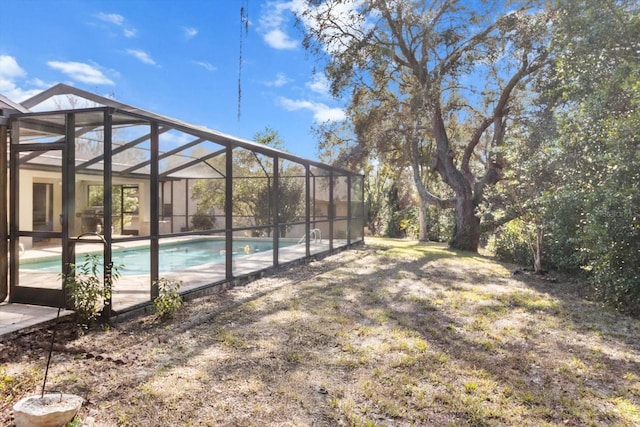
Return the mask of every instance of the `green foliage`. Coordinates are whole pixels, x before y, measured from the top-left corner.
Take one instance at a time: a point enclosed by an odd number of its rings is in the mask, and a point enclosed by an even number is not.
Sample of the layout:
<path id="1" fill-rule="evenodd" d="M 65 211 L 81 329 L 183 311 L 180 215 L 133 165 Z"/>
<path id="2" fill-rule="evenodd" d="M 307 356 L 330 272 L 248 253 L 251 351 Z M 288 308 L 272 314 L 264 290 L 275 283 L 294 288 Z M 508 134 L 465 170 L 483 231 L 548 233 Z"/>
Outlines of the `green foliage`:
<path id="1" fill-rule="evenodd" d="M 110 274 L 105 282 L 101 266 L 104 264 L 102 258 L 95 254 L 86 254 L 84 262 L 78 265 L 74 264 L 70 264 L 70 272 L 67 276 L 63 276 L 64 285 L 68 295 L 73 305 L 77 319 L 81 324 L 90 325 L 101 313 L 110 299 L 114 282 L 120 277 L 119 266 L 105 266 L 110 270 Z"/>
<path id="2" fill-rule="evenodd" d="M 409 206 L 404 209 L 394 212 L 393 212 L 387 233 L 389 238 L 390 237 L 417 239 L 419 231 L 418 207 L 414 206 Z"/>
<path id="3" fill-rule="evenodd" d="M 156 311 L 160 316 L 162 318 L 168 318 L 173 316 L 181 307 L 183 302 L 179 292 L 180 288 L 184 282 L 180 281 L 175 281 L 164 278 L 160 278 L 156 281 L 159 291 L 159 295 L 154 299 L 153 304 Z"/>
<path id="4" fill-rule="evenodd" d="M 272 216 L 276 208 L 273 202 L 274 198 L 277 194 L 278 206 L 277 205 L 279 222 L 282 223 L 293 222 L 304 213 L 304 182 L 296 178 L 281 176 L 279 180 L 279 184 L 276 190 L 276 194 L 271 186 L 262 186 L 258 191 L 255 198 L 261 202 L 256 203 L 253 214 L 257 225 L 270 225 Z M 280 227 L 280 237 L 286 237 L 287 227 Z M 285 172 L 294 175 L 295 167 Z"/>
<path id="5" fill-rule="evenodd" d="M 382 165 L 367 163 L 365 166 L 366 177 L 364 182 L 365 186 L 364 190 L 367 219 L 367 227 L 371 235 L 378 236 L 383 236 L 390 221 L 389 202 L 388 195 L 393 184 L 393 171 L 388 165 L 382 164 Z"/>
<path id="6" fill-rule="evenodd" d="M 367 164 L 365 169 L 366 173 L 365 186 L 365 198 L 367 217 L 367 225 L 370 235 L 418 239 L 420 229 L 419 212 L 419 200 L 412 182 L 408 174 L 396 171 L 387 164 L 376 165 Z M 453 216 L 454 212 L 450 209 L 441 209 L 435 206 L 427 206 L 426 211 L 425 225 L 427 230 L 427 239 L 431 241 L 446 241 L 451 238 L 455 221 Z"/>
<path id="7" fill-rule="evenodd" d="M 437 242 L 445 242 L 451 239 L 453 235 L 455 226 L 455 212 L 450 209 L 441 209 L 435 206 L 427 206 L 427 213 L 426 223 L 427 229 L 427 240 Z"/>
<path id="8" fill-rule="evenodd" d="M 192 217 L 191 221 L 192 223 L 192 230 L 212 230 L 215 226 L 215 216 L 210 215 L 206 212 L 201 211 L 197 211 Z"/>
<path id="9" fill-rule="evenodd" d="M 386 228 L 386 237 L 417 239 L 420 225 L 419 222 L 419 212 L 414 193 L 404 177 L 398 175 L 392 183 L 386 196 L 385 202 L 388 213 L 389 221 Z"/>
<path id="10" fill-rule="evenodd" d="M 13 374 L 8 371 L 6 366 L 0 366 L 0 397 L 0 408 L 15 399 L 36 388 L 36 384 L 41 380 L 40 376 L 36 370 L 32 370 L 20 373 L 21 374 Z"/>
<path id="11" fill-rule="evenodd" d="M 349 19 L 331 15 L 343 6 L 343 0 L 329 0 L 322 2 L 325 12 L 317 13 L 317 5 L 304 9 L 302 20 L 316 23 L 306 27 L 305 46 L 328 60 L 325 73 L 334 95 L 348 95 L 345 111 L 348 123 L 331 123 L 320 131 L 320 148 L 338 162 L 361 165 L 368 157 L 397 171 L 410 170 L 420 204 L 460 210 L 454 218 L 458 222 L 451 244 L 459 249 L 477 251 L 480 223 L 475 215 L 487 189 L 502 179 L 503 172 L 512 166 L 502 158 L 511 124 L 521 119 L 531 82 L 549 63 L 547 50 L 551 16 L 542 2 L 506 3 L 473 2 L 473 7 L 464 2 L 377 1 L 355 2 Z M 403 224 L 392 218 L 392 228 L 385 234 L 394 235 Z M 350 34 L 336 43 L 335 34 Z M 419 235 L 421 239 L 427 237 L 424 228 Z"/>
<path id="12" fill-rule="evenodd" d="M 114 185 L 112 188 L 112 214 L 114 218 L 113 226 L 115 231 L 120 232 L 130 224 L 131 219 L 131 215 L 123 215 L 123 213 L 129 213 L 138 211 L 139 207 L 138 186 L 130 186 Z M 104 206 L 104 187 L 101 185 L 95 185 L 93 184 L 89 186 L 89 206 Z M 122 214 L 123 224 L 118 219 Z"/>
<path id="13" fill-rule="evenodd" d="M 81 427 L 79 426 L 83 425 L 82 420 L 77 416 L 75 417 L 74 417 L 72 421 L 68 423 L 65 427 Z"/>
<path id="14" fill-rule="evenodd" d="M 551 256 L 557 268 L 570 271 L 582 271 L 598 297 L 617 309 L 640 315 L 640 197 L 637 187 L 640 177 L 640 59 L 637 52 L 637 41 L 640 36 L 640 5 L 636 2 L 622 0 L 602 9 L 600 2 L 587 1 L 579 6 L 571 1 L 558 2 L 562 18 L 554 44 L 558 56 L 557 67 L 560 93 L 566 105 L 556 114 L 559 125 L 556 161 L 560 184 L 549 201 L 546 218 L 552 239 Z"/>
<path id="15" fill-rule="evenodd" d="M 531 249 L 531 239 L 530 232 L 523 220 L 517 219 L 508 222 L 499 229 L 490 244 L 489 249 L 500 260 L 517 264 L 523 266 L 532 266 L 534 261 Z"/>
<path id="16" fill-rule="evenodd" d="M 546 242 L 547 248 L 549 267 L 573 274 L 581 273 L 580 266 L 586 263 L 585 252 L 580 250 L 582 230 L 581 218 L 585 208 L 581 198 L 572 193 L 559 192 L 550 197 L 547 203 L 557 208 L 548 211 L 545 219 L 548 229 L 548 238 Z"/>
<path id="17" fill-rule="evenodd" d="M 269 226 L 273 225 L 277 207 L 278 223 L 295 222 L 304 212 L 304 180 L 305 172 L 299 165 L 281 160 L 278 164 L 279 182 L 278 188 L 274 188 L 274 159 L 245 149 L 239 148 L 233 151 L 233 178 L 232 203 L 233 215 L 246 226 Z M 193 186 L 191 196 L 198 206 L 198 227 L 208 227 L 206 220 L 200 213 L 216 210 L 223 211 L 225 204 L 225 179 L 198 179 Z M 268 127 L 264 131 L 258 133 L 253 137 L 257 142 L 277 148 L 282 148 L 283 142 L 276 131 Z M 212 167 L 220 171 L 225 171 L 224 156 L 219 156 L 206 162 Z M 256 235 L 270 234 L 271 230 L 255 230 Z M 280 231 L 282 237 L 287 233 L 287 227 L 282 227 Z M 278 207 L 273 203 L 277 195 Z"/>
<path id="18" fill-rule="evenodd" d="M 510 224 L 499 229 L 495 240 L 496 252 L 501 258 L 521 263 L 526 258 L 527 224 L 533 224 L 544 231 L 543 260 L 545 267 L 581 275 L 598 299 L 622 311 L 640 314 L 640 214 L 640 197 L 636 187 L 640 179 L 640 71 L 636 42 L 640 36 L 640 7 L 637 2 L 623 0 L 602 8 L 601 2 L 588 0 L 579 3 L 568 0 L 555 3 L 557 26 L 551 46 L 555 61 L 554 73 L 538 87 L 540 95 L 532 101 L 531 116 L 518 124 L 520 129 L 505 155 L 514 168 L 506 172 L 501 194 L 489 194 L 487 199 L 492 208 L 487 215 L 500 223 L 502 219 L 520 218 L 522 226 Z"/>

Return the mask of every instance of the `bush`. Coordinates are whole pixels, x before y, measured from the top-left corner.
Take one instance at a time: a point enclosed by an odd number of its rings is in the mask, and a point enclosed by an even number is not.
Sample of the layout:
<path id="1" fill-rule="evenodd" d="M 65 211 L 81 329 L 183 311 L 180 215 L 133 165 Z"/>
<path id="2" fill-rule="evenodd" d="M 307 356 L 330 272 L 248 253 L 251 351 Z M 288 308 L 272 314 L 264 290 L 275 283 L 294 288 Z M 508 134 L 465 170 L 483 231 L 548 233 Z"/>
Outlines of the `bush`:
<path id="1" fill-rule="evenodd" d="M 640 198 L 637 194 L 624 198 L 617 199 L 606 193 L 586 216 L 585 221 L 583 242 L 588 261 L 582 268 L 588 272 L 588 280 L 598 295 L 604 302 L 618 310 L 640 316 L 640 214 L 636 211 L 640 203 Z"/>
<path id="2" fill-rule="evenodd" d="M 119 270 L 120 266 L 106 267 L 111 269 L 110 280 L 103 284 L 103 273 L 100 268 L 103 263 L 102 259 L 94 254 L 86 254 L 84 262 L 78 265 L 74 264 L 70 264 L 70 271 L 69 275 L 63 277 L 65 288 L 72 303 L 74 308 L 77 320 L 82 324 L 88 326 L 101 314 L 112 293 L 113 284 L 120 276 Z"/>
<path id="3" fill-rule="evenodd" d="M 529 232 L 523 220 L 515 219 L 505 224 L 498 229 L 492 241 L 488 247 L 499 260 L 517 264 L 523 266 L 533 266 L 534 260 L 530 245 Z"/>
<path id="4" fill-rule="evenodd" d="M 215 218 L 207 213 L 201 211 L 195 213 L 192 217 L 191 221 L 193 230 L 209 230 L 215 228 Z"/>
<path id="5" fill-rule="evenodd" d="M 427 237 L 429 241 L 446 242 L 454 235 L 455 221 L 455 211 L 452 209 L 442 209 L 429 205 L 427 208 L 427 216 L 426 220 L 427 224 Z"/>
<path id="6" fill-rule="evenodd" d="M 419 217 L 418 208 L 415 206 L 409 206 L 409 207 L 393 213 L 388 229 L 387 233 L 389 237 L 405 238 L 416 239 L 419 234 Z"/>
<path id="7" fill-rule="evenodd" d="M 159 291 L 159 295 L 153 300 L 154 308 L 161 318 L 168 318 L 173 316 L 182 305 L 182 299 L 179 293 L 180 288 L 182 285 L 182 281 L 174 281 L 164 278 L 160 278 L 156 281 Z"/>

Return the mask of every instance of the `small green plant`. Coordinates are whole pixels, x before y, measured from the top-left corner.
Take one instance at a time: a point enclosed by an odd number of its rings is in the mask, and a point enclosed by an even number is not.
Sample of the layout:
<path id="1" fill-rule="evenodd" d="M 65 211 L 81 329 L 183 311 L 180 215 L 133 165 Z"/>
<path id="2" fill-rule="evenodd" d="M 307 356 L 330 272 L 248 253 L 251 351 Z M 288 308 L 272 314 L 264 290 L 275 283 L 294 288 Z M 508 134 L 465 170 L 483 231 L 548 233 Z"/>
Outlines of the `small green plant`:
<path id="1" fill-rule="evenodd" d="M 0 396 L 4 396 L 0 400 L 0 411 L 5 409 L 7 404 L 11 402 L 14 399 L 18 399 L 26 393 L 34 389 L 41 378 L 37 370 L 33 369 L 22 372 L 18 374 L 10 373 L 6 366 L 0 366 Z"/>
<path id="2" fill-rule="evenodd" d="M 153 303 L 156 311 L 160 316 L 162 318 L 167 318 L 172 317 L 175 313 L 182 305 L 182 299 L 179 293 L 180 288 L 182 285 L 182 281 L 175 281 L 164 278 L 159 278 L 156 282 L 159 290 L 159 294 L 157 298 L 155 298 Z"/>
<path id="3" fill-rule="evenodd" d="M 78 427 L 82 425 L 82 422 L 80 418 L 76 416 L 77 417 L 74 417 L 72 421 L 67 424 L 66 427 Z"/>
<path id="4" fill-rule="evenodd" d="M 469 382 L 465 382 L 464 385 L 465 391 L 468 393 L 472 393 L 478 389 L 478 384 L 475 382 L 471 381 Z"/>
<path id="5" fill-rule="evenodd" d="M 104 261 L 96 254 L 86 254 L 83 264 L 70 264 L 70 271 L 68 275 L 63 275 L 64 284 L 74 308 L 78 321 L 85 325 L 90 325 L 101 313 L 108 303 L 112 294 L 113 285 L 120 276 L 119 270 L 122 266 L 113 266 L 107 265 L 106 270 L 111 273 L 105 276 L 101 267 Z"/>

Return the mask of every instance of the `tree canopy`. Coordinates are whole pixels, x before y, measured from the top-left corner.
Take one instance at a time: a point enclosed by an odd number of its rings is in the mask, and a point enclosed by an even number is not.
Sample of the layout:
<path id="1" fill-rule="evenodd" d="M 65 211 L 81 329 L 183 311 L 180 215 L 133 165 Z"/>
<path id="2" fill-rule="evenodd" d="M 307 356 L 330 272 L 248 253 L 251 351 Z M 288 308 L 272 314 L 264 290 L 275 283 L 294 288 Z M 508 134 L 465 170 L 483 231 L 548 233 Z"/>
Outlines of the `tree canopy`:
<path id="1" fill-rule="evenodd" d="M 339 160 L 356 164 L 366 156 L 374 156 L 402 167 L 411 167 L 422 205 L 430 204 L 456 209 L 456 230 L 451 242 L 454 248 L 477 251 L 480 237 L 480 219 L 477 212 L 487 187 L 501 180 L 506 166 L 502 151 L 510 123 L 523 113 L 522 99 L 532 78 L 549 63 L 548 42 L 548 24 L 552 16 L 536 2 L 509 3 L 485 2 L 470 5 L 455 1 L 328 0 L 312 3 L 302 14 L 302 21 L 307 23 L 306 46 L 327 58 L 326 72 L 335 95 L 348 93 L 349 139 L 335 129 L 323 129 L 325 148 L 339 146 L 343 155 Z M 435 174 L 447 185 L 448 191 L 435 193 L 429 184 Z"/>

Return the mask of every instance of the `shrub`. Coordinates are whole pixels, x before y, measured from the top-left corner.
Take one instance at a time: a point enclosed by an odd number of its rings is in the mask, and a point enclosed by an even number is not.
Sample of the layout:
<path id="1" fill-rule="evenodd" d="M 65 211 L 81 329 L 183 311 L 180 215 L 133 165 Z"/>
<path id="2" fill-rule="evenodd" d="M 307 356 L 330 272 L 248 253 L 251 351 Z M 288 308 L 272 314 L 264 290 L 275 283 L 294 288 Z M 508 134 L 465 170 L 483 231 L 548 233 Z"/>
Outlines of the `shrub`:
<path id="1" fill-rule="evenodd" d="M 119 270 L 122 266 L 107 266 L 111 273 L 107 281 L 103 283 L 104 274 L 100 266 L 104 264 L 102 260 L 98 255 L 92 254 L 86 254 L 83 264 L 71 264 L 69 274 L 63 277 L 64 286 L 72 303 L 78 321 L 87 326 L 91 324 L 102 312 L 111 296 L 114 282 L 121 276 Z"/>
<path id="2" fill-rule="evenodd" d="M 414 206 L 408 206 L 407 208 L 394 212 L 387 230 L 388 237 L 392 237 L 416 239 L 419 233 L 418 207 Z"/>
<path id="3" fill-rule="evenodd" d="M 534 260 L 530 245 L 528 230 L 523 220 L 515 219 L 505 224 L 499 228 L 490 245 L 489 248 L 498 259 L 502 261 L 509 262 L 524 266 L 533 266 Z"/>
<path id="4" fill-rule="evenodd" d="M 192 224 L 192 230 L 209 230 L 214 228 L 215 224 L 215 217 L 212 216 L 205 212 L 199 211 L 193 215 L 191 220 Z"/>
<path id="5" fill-rule="evenodd" d="M 640 198 L 637 194 L 624 198 L 615 199 L 615 197 L 608 194 L 602 197 L 603 201 L 593 207 L 586 217 L 585 222 L 583 243 L 588 260 L 582 267 L 587 273 L 588 281 L 593 287 L 597 295 L 606 303 L 618 310 L 638 316 L 640 311 L 640 216 L 637 212 L 637 206 L 640 206 Z"/>
<path id="6" fill-rule="evenodd" d="M 427 208 L 427 216 L 426 220 L 427 226 L 427 237 L 429 241 L 446 242 L 454 235 L 455 221 L 455 211 L 452 209 L 442 209 L 429 205 Z"/>
<path id="7" fill-rule="evenodd" d="M 172 317 L 175 313 L 182 305 L 182 299 L 179 293 L 180 288 L 182 285 L 182 281 L 175 281 L 164 278 L 159 278 L 155 283 L 157 284 L 159 291 L 159 295 L 155 298 L 153 303 L 156 311 L 160 316 L 162 318 L 167 318 Z"/>

